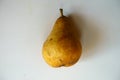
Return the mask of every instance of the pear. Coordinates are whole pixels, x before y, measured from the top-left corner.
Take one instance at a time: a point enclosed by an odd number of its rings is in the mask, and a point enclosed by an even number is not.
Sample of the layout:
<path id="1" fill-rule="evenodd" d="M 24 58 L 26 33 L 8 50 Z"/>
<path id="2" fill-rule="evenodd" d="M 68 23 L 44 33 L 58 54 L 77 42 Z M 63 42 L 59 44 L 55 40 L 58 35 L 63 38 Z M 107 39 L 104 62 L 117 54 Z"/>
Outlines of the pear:
<path id="1" fill-rule="evenodd" d="M 51 32 L 46 40 L 43 45 L 42 52 L 43 57 L 47 64 L 48 64 L 53 67 L 57 68 L 58 67 L 64 66 L 67 67 L 72 65 L 76 63 L 79 59 L 81 55 L 82 49 L 82 48 L 79 38 L 77 30 L 73 22 L 70 18 L 63 15 L 63 9 L 60 9 L 61 16 L 57 19 L 55 23 Z"/>

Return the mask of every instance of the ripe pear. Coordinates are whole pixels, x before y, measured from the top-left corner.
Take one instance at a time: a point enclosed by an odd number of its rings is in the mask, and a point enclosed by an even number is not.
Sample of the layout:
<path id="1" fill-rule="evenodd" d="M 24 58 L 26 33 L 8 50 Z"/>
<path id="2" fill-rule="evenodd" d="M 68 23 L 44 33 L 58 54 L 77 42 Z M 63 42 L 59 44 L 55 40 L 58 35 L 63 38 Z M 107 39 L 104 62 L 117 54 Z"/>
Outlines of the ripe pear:
<path id="1" fill-rule="evenodd" d="M 63 15 L 63 9 L 60 9 L 61 16 L 57 19 L 54 25 L 52 30 L 47 39 L 44 43 L 43 45 L 42 52 L 43 57 L 47 64 L 48 64 L 53 67 L 59 67 L 63 66 L 67 67 L 72 65 L 76 63 L 79 59 L 81 55 L 82 49 L 82 48 L 79 38 L 78 33 L 75 26 L 73 22 L 70 18 Z"/>

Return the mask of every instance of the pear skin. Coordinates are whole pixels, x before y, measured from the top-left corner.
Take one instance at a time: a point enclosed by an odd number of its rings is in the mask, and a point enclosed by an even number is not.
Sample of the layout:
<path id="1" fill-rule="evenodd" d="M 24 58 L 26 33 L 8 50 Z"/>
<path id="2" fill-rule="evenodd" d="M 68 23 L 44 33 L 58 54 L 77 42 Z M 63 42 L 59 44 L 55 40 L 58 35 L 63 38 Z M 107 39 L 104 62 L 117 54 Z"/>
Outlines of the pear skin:
<path id="1" fill-rule="evenodd" d="M 43 45 L 42 52 L 43 57 L 47 64 L 48 64 L 53 67 L 59 67 L 63 66 L 67 67 L 72 65 L 76 63 L 79 59 L 81 55 L 82 51 L 82 47 L 79 39 L 78 33 L 73 22 L 70 18 L 63 15 L 63 11 L 64 10 L 60 9 L 61 15 L 56 21 L 51 32 L 46 40 Z"/>

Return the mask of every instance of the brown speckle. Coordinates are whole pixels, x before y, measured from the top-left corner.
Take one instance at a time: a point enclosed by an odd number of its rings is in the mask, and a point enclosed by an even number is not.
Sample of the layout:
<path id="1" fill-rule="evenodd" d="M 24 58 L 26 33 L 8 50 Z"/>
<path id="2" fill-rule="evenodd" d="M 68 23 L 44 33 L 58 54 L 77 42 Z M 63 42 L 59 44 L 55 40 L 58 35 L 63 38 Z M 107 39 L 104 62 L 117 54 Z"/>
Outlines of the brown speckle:
<path id="1" fill-rule="evenodd" d="M 60 59 L 58 60 L 62 63 L 63 62 L 62 59 Z"/>
<path id="2" fill-rule="evenodd" d="M 64 66 L 64 64 L 60 65 L 63 66 Z"/>
<path id="3" fill-rule="evenodd" d="M 54 39 L 50 38 L 50 41 Z"/>
<path id="4" fill-rule="evenodd" d="M 66 65 L 64 64 L 62 59 L 60 59 L 58 60 L 62 63 L 61 64 L 59 67 Z"/>
<path id="5" fill-rule="evenodd" d="M 65 66 L 66 65 L 62 64 L 57 67 Z"/>
<path id="6" fill-rule="evenodd" d="M 52 55 L 48 52 L 47 54 L 50 56 Z"/>

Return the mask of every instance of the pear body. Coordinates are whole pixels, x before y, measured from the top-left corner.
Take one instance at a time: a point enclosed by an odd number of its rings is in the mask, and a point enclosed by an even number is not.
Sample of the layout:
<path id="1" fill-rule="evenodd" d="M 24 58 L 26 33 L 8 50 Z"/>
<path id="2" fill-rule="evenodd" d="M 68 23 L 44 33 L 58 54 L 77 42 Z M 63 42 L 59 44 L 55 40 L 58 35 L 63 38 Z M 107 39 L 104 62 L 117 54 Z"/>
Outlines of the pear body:
<path id="1" fill-rule="evenodd" d="M 43 46 L 42 53 L 43 57 L 48 64 L 53 67 L 57 67 L 66 66 L 64 67 L 70 66 L 76 63 L 79 59 L 81 55 L 82 49 L 80 41 L 78 35 L 77 30 L 76 30 L 74 25 L 71 19 L 67 17 L 63 16 L 62 16 L 58 18 L 55 23 L 52 30 L 47 39 L 44 43 Z"/>

